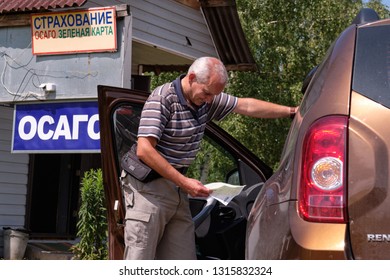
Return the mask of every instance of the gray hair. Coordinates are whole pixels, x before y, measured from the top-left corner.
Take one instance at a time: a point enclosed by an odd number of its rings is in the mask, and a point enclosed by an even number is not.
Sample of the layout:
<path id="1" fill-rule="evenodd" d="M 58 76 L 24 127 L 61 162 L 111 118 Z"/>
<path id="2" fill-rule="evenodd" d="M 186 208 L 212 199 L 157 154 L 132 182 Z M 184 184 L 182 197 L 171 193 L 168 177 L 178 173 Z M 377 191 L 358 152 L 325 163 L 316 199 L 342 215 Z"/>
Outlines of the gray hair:
<path id="1" fill-rule="evenodd" d="M 188 71 L 188 75 L 189 73 L 193 73 L 197 76 L 196 77 L 198 83 L 204 84 L 208 83 L 211 75 L 212 70 L 213 71 L 217 74 L 220 79 L 220 83 L 227 84 L 228 80 L 228 75 L 225 67 L 221 61 L 215 58 L 211 57 L 202 57 L 195 60 L 190 67 Z"/>

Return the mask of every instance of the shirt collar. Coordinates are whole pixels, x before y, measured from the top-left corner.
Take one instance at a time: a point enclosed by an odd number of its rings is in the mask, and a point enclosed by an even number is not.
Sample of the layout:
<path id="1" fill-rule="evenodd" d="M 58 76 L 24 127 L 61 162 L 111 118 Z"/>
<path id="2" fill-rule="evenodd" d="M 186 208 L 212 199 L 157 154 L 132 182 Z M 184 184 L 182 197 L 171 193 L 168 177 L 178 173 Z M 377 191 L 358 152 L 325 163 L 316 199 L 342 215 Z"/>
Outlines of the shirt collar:
<path id="1" fill-rule="evenodd" d="M 175 91 L 178 97 L 181 104 L 184 105 L 188 106 L 186 99 L 184 96 L 181 85 L 181 79 L 184 78 L 185 74 L 181 75 L 173 81 L 173 86 L 174 84 Z"/>
<path id="2" fill-rule="evenodd" d="M 192 114 L 194 118 L 194 119 L 199 120 L 199 111 L 205 106 L 207 106 L 207 103 L 202 104 L 200 107 L 194 108 L 189 104 L 188 103 L 183 93 L 181 85 L 181 79 L 185 77 L 184 73 L 183 75 L 181 75 L 173 81 L 174 88 L 177 95 L 181 104 L 189 109 Z"/>

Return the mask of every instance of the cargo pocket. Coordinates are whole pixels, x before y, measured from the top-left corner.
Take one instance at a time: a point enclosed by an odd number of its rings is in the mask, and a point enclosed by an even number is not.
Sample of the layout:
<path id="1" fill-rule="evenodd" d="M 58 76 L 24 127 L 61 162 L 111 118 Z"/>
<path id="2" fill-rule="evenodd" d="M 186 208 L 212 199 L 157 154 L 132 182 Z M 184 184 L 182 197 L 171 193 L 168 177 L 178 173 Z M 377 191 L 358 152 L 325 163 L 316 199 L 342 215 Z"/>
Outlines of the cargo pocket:
<path id="1" fill-rule="evenodd" d="M 151 213 L 147 213 L 139 211 L 133 210 L 128 209 L 125 216 L 126 224 L 125 228 L 127 241 L 130 245 L 142 248 L 144 248 L 147 246 L 148 238 L 148 232 L 150 232 L 149 226 L 150 228 L 149 220 L 150 222 Z"/>

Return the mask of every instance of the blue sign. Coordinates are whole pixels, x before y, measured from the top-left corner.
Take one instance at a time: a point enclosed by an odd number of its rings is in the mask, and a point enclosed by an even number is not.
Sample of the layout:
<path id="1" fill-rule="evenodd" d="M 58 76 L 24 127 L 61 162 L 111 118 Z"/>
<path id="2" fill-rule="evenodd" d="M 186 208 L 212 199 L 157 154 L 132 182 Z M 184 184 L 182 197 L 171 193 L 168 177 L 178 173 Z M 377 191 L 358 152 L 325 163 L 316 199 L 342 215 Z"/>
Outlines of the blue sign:
<path id="1" fill-rule="evenodd" d="M 57 103 L 24 104 L 15 106 L 12 148 L 12 152 L 27 152 L 31 153 L 46 152 L 54 153 L 63 152 L 100 152 L 100 134 L 98 108 L 97 102 L 89 101 L 83 101 L 79 102 Z"/>

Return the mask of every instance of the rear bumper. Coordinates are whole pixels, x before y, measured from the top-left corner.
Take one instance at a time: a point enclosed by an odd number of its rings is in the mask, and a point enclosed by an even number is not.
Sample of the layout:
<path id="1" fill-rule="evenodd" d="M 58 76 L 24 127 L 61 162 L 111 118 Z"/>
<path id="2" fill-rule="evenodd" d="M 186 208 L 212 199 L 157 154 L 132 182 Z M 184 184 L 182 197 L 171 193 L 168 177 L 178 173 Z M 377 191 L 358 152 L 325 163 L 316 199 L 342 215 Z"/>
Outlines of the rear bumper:
<path id="1" fill-rule="evenodd" d="M 347 226 L 345 224 L 313 223 L 305 221 L 299 217 L 297 210 L 295 201 L 292 201 L 267 207 L 262 209 L 263 211 L 250 218 L 248 223 L 246 249 L 246 259 L 293 259 L 334 260 L 340 260 L 347 259 L 345 252 L 345 239 Z"/>

